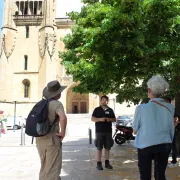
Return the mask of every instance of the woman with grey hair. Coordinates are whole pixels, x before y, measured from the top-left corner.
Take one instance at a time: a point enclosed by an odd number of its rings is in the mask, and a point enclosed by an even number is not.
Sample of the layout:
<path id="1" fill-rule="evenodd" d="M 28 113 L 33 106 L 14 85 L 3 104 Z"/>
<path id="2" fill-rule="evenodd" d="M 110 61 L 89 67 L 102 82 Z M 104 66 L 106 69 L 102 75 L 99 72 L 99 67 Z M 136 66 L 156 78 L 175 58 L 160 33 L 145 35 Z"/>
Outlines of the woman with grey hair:
<path id="1" fill-rule="evenodd" d="M 169 86 L 166 80 L 160 75 L 156 75 L 151 78 L 147 83 L 148 89 L 148 96 L 151 100 L 146 104 L 142 104 L 137 107 L 135 113 L 133 125 L 134 134 L 136 134 L 135 145 L 138 151 L 138 163 L 140 174 L 140 180 L 151 180 L 152 161 L 154 158 L 154 174 L 155 180 L 165 180 L 165 171 L 167 166 L 168 160 L 169 155 L 171 150 L 171 144 L 173 139 L 174 133 L 174 121 L 173 123 L 174 108 L 171 104 L 166 102 L 161 98 Z"/>

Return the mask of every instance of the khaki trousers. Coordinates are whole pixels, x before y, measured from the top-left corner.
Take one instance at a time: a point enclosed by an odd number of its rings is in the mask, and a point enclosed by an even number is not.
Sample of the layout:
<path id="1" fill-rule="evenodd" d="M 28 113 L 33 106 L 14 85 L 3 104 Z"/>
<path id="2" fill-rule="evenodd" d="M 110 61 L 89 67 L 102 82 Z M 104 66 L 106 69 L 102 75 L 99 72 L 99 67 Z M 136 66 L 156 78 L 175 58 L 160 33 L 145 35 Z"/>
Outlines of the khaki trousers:
<path id="1" fill-rule="evenodd" d="M 61 180 L 60 173 L 61 173 L 62 161 L 62 145 L 47 145 L 44 143 L 37 143 L 37 147 L 40 158 L 41 163 L 41 167 L 39 175 L 39 180 Z"/>

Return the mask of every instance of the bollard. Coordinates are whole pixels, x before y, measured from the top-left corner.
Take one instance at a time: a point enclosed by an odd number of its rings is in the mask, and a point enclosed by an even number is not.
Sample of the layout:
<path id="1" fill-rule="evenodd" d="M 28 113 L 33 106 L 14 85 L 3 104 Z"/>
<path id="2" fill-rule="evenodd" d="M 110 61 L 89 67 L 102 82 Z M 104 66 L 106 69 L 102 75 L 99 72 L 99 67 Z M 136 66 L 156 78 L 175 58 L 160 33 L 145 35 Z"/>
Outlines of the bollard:
<path id="1" fill-rule="evenodd" d="M 19 145 L 25 145 L 25 133 L 23 133 L 23 127 L 21 127 L 21 144 Z"/>
<path id="2" fill-rule="evenodd" d="M 92 144 L 92 131 L 90 127 L 89 130 L 89 144 Z"/>
<path id="3" fill-rule="evenodd" d="M 34 137 L 32 137 L 31 145 L 32 143 L 33 145 L 34 139 Z"/>
<path id="4" fill-rule="evenodd" d="M 23 133 L 24 144 L 25 146 L 25 133 Z"/>

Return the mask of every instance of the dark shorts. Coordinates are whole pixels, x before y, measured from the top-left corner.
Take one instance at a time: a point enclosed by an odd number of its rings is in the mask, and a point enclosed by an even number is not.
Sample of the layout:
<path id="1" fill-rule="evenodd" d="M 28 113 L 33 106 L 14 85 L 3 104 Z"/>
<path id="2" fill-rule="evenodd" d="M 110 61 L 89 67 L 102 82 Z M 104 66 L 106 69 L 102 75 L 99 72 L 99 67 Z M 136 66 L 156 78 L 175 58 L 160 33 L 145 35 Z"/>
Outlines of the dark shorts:
<path id="1" fill-rule="evenodd" d="M 102 150 L 104 148 L 108 150 L 110 150 L 114 143 L 112 136 L 112 133 L 104 133 L 96 132 L 96 138 L 94 142 L 94 143 L 98 150 Z"/>

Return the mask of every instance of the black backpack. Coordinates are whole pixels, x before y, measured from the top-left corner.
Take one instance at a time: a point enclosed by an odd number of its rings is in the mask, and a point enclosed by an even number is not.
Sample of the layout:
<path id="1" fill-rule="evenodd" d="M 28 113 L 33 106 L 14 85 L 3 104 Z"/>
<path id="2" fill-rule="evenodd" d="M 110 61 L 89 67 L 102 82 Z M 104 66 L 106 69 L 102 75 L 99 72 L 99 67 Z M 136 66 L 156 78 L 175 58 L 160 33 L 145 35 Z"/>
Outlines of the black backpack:
<path id="1" fill-rule="evenodd" d="M 48 113 L 48 106 L 50 101 L 54 100 L 55 99 L 51 99 L 45 100 L 47 99 L 43 99 L 37 103 L 32 109 L 29 114 L 27 118 L 26 123 L 25 133 L 30 136 L 34 137 L 38 137 L 47 135 L 50 131 L 56 121 L 55 119 L 52 125 L 49 124 Z"/>

